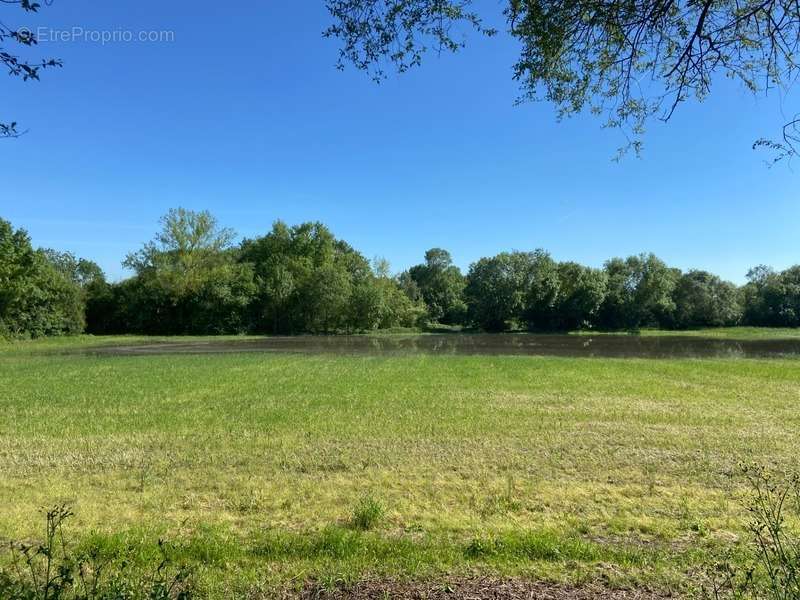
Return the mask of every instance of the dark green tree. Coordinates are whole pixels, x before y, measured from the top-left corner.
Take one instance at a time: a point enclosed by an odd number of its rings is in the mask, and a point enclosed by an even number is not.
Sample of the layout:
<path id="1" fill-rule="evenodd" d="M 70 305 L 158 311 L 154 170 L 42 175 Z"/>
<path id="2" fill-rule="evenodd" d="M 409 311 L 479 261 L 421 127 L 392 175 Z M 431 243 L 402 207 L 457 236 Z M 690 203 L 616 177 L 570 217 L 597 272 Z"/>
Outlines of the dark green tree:
<path id="1" fill-rule="evenodd" d="M 105 275 L 100 267 L 92 261 L 77 257 L 72 253 L 46 249 L 45 254 L 49 262 L 65 277 L 76 285 L 81 291 L 81 302 L 84 306 L 85 322 L 85 329 L 88 333 L 97 334 L 111 333 L 115 330 L 116 306 L 114 299 L 114 289 L 106 280 Z"/>
<path id="2" fill-rule="evenodd" d="M 673 323 L 675 306 L 672 294 L 680 275 L 679 271 L 670 268 L 653 254 L 642 254 L 624 259 L 616 258 L 609 260 L 604 267 L 607 277 L 607 291 L 600 315 L 600 326 L 609 329 L 634 329 L 646 326 L 669 326 Z"/>
<path id="3" fill-rule="evenodd" d="M 573 262 L 567 262 L 558 264 L 559 294 L 556 309 L 556 313 L 558 317 L 558 328 L 566 330 L 571 330 L 588 328 L 596 326 L 600 310 L 606 295 L 608 278 L 603 270 L 586 267 Z"/>
<path id="4" fill-rule="evenodd" d="M 270 234 L 243 242 L 240 260 L 253 266 L 259 288 L 257 300 L 252 305 L 256 330 L 277 333 L 312 332 L 327 333 L 375 328 L 381 323 L 385 298 L 381 288 L 384 275 L 373 273 L 368 261 L 345 242 L 337 239 L 322 223 L 305 223 L 291 228 L 279 221 L 275 223 Z"/>
<path id="5" fill-rule="evenodd" d="M 500 253 L 494 257 L 481 259 L 470 266 L 465 293 L 468 305 L 469 320 L 475 325 L 487 331 L 497 332 L 516 326 L 522 317 L 527 293 L 527 281 L 529 265 L 529 258 L 524 252 Z"/>
<path id="6" fill-rule="evenodd" d="M 28 233 L 21 229 L 14 230 L 8 221 L 0 219 L 0 336 L 15 337 L 38 337 L 42 336 L 80 333 L 84 326 L 83 294 L 79 286 L 50 261 L 46 252 L 33 249 Z"/>
<path id="7" fill-rule="evenodd" d="M 81 332 L 85 320 L 90 333 L 211 334 L 250 332 L 279 333 L 340 333 L 427 325 L 432 313 L 461 312 L 460 301 L 467 307 L 461 322 L 494 332 L 523 327 L 534 330 L 565 330 L 598 327 L 613 330 L 647 327 L 678 328 L 727 326 L 742 323 L 764 326 L 800 327 L 800 265 L 778 272 L 762 265 L 749 271 L 747 283 L 742 289 L 707 272 L 695 270 L 682 274 L 650 253 L 609 260 L 601 271 L 570 262 L 556 263 L 546 251 L 507 252 L 475 262 L 464 280 L 446 250 L 430 249 L 424 263 L 394 278 L 386 261 L 378 258 L 372 263 L 320 223 L 304 223 L 291 228 L 278 220 L 267 235 L 233 245 L 234 232 L 221 227 L 209 213 L 174 209 L 161 219 L 161 231 L 138 251 L 128 255 L 125 264 L 136 273 L 120 283 L 109 285 L 98 265 L 65 252 L 34 249 L 27 234 L 0 219 L 0 336 L 29 337 Z"/>
<path id="8" fill-rule="evenodd" d="M 795 327 L 800 326 L 800 265 L 795 265 L 781 272 L 780 275 L 781 289 L 783 297 L 779 304 L 780 307 L 778 313 L 780 316 L 781 325 Z"/>
<path id="9" fill-rule="evenodd" d="M 146 333 L 175 334 L 207 334 L 244 332 L 249 328 L 248 309 L 256 291 L 252 267 L 237 260 L 237 251 L 232 248 L 233 232 L 218 225 L 216 219 L 207 212 L 197 212 L 180 208 L 171 210 L 161 220 L 161 231 L 139 251 L 129 254 L 123 265 L 135 271 L 136 275 L 131 281 L 125 282 L 119 292 L 121 328 Z"/>
<path id="10" fill-rule="evenodd" d="M 678 279 L 673 295 L 675 306 L 675 326 L 680 328 L 729 326 L 736 325 L 741 321 L 743 311 L 742 296 L 738 288 L 733 284 L 722 280 L 718 277 L 705 271 L 693 270 L 684 274 Z"/>
<path id="11" fill-rule="evenodd" d="M 744 321 L 750 325 L 795 327 L 800 326 L 800 265 L 794 266 L 782 272 L 776 272 L 770 268 L 763 265 L 750 270 L 748 274 L 748 282 L 743 291 L 745 307 Z"/>
<path id="12" fill-rule="evenodd" d="M 557 264 L 545 250 L 538 249 L 533 252 L 516 254 L 520 261 L 524 263 L 523 287 L 525 291 L 523 318 L 526 322 L 529 329 L 547 330 L 557 328 L 559 324 L 559 318 L 557 312 L 557 304 L 560 292 L 560 281 Z"/>
<path id="13" fill-rule="evenodd" d="M 355 330 L 364 331 L 402 327 L 408 328 L 418 326 L 426 313 L 425 305 L 419 297 L 415 302 L 403 291 L 398 280 L 391 277 L 388 264 L 385 260 L 377 260 L 373 267 L 374 276 L 362 281 L 354 287 L 350 302 L 350 327 Z"/>
<path id="14" fill-rule="evenodd" d="M 424 306 L 424 300 L 418 285 L 411 276 L 408 271 L 403 271 L 398 277 L 398 283 L 404 294 L 414 302 L 422 302 Z M 427 306 L 426 311 L 427 313 Z"/>
<path id="15" fill-rule="evenodd" d="M 326 261 L 314 270 L 313 276 L 309 280 L 304 288 L 303 304 L 306 310 L 307 320 L 305 324 L 305 329 L 314 333 L 333 333 L 340 330 L 348 329 L 348 324 L 345 318 L 348 306 L 351 300 L 352 284 L 347 270 L 334 261 Z"/>
<path id="16" fill-rule="evenodd" d="M 410 278 L 416 285 L 424 300 L 428 310 L 429 317 L 431 321 L 450 325 L 463 323 L 466 313 L 466 305 L 464 298 L 465 279 L 458 267 L 453 265 L 451 256 L 449 252 L 440 248 L 434 248 L 426 251 L 424 264 L 413 266 L 408 272 Z"/>

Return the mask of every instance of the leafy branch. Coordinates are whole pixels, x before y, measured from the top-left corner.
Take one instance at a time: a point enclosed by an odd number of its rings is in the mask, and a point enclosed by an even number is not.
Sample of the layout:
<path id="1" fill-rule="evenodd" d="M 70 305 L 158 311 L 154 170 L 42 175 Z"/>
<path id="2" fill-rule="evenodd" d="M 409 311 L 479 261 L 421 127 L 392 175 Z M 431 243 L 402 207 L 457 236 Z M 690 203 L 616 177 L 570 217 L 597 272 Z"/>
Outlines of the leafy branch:
<path id="1" fill-rule="evenodd" d="M 32 61 L 21 56 L 13 50 L 9 46 L 28 48 L 38 45 L 38 40 L 35 34 L 25 28 L 13 28 L 0 21 L 0 64 L 6 68 L 9 75 L 20 78 L 24 81 L 34 81 L 39 80 L 41 70 L 54 67 L 61 67 L 62 63 L 59 59 L 49 58 Z M 0 122 L 0 138 L 16 138 L 26 132 L 20 131 L 16 122 Z M 41 4 L 27 0 L 0 0 L 1 4 L 16 5 L 27 13 L 37 13 Z"/>

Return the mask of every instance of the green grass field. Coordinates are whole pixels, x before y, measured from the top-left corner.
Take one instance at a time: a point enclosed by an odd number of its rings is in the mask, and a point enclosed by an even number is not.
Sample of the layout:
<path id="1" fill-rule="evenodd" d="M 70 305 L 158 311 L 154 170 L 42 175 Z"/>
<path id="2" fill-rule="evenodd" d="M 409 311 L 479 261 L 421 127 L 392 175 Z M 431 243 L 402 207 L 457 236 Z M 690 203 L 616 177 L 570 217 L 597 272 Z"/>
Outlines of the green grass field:
<path id="1" fill-rule="evenodd" d="M 255 589 L 293 588 L 311 579 L 330 584 L 367 577 L 426 579 L 477 573 L 679 591 L 690 591 L 712 557 L 739 544 L 746 515 L 740 500 L 746 490 L 736 471 L 740 460 L 797 468 L 800 439 L 800 360 L 628 360 L 482 356 L 361 357 L 248 354 L 114 357 L 73 354 L 68 350 L 118 340 L 81 338 L 0 345 L 0 539 L 39 536 L 42 507 L 68 501 L 77 515 L 66 528 L 73 537 L 120 549 L 134 561 L 152 561 L 159 536 L 177 542 L 181 559 L 197 565 L 199 583 L 211 597 L 231 597 Z"/>

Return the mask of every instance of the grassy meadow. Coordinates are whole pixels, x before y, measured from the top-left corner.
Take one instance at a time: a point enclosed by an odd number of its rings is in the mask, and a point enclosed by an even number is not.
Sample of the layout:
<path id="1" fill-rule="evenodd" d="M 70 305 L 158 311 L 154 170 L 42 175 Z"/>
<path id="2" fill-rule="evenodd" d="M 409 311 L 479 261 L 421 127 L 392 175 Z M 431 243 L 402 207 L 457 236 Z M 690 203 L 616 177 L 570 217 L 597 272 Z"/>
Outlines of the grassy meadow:
<path id="1" fill-rule="evenodd" d="M 157 356 L 95 356 L 72 352 L 88 345 L 142 340 L 82 338 L 0 345 L 0 539 L 27 539 L 41 534 L 41 508 L 66 501 L 76 513 L 66 531 L 81 543 L 93 543 L 142 563 L 155 561 L 158 538 L 174 541 L 181 559 L 196 566 L 198 582 L 210 597 L 239 597 L 254 590 L 295 589 L 311 579 L 332 585 L 368 577 L 427 579 L 475 573 L 690 593 L 708 561 L 741 543 L 746 514 L 740 501 L 747 490 L 736 472 L 739 461 L 754 461 L 795 468 L 800 460 L 800 360 L 634 360 L 493 356 L 308 356 L 271 353 Z"/>

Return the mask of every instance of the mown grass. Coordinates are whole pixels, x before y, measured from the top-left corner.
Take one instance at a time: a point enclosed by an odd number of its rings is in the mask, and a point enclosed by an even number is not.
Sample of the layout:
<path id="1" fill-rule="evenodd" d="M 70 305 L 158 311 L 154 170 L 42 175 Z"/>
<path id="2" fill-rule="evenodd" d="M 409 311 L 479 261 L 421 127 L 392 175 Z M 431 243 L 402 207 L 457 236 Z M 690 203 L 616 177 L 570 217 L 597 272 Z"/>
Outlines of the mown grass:
<path id="1" fill-rule="evenodd" d="M 484 356 L 438 356 L 378 357 L 257 354 L 103 357 L 63 352 L 98 342 L 98 338 L 4 345 L 0 354 L 0 539 L 40 536 L 40 508 L 66 500 L 78 515 L 68 527 L 83 543 L 101 544 L 139 562 L 153 561 L 160 536 L 178 543 L 182 559 L 197 565 L 200 582 L 212 597 L 229 597 L 254 587 L 297 586 L 311 578 L 331 583 L 370 575 L 415 578 L 477 571 L 570 581 L 600 579 L 619 585 L 689 588 L 713 554 L 736 546 L 743 532 L 742 483 L 734 474 L 742 459 L 798 468 L 800 360 L 625 360 Z"/>

